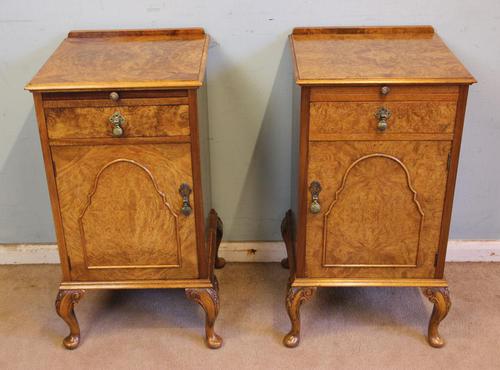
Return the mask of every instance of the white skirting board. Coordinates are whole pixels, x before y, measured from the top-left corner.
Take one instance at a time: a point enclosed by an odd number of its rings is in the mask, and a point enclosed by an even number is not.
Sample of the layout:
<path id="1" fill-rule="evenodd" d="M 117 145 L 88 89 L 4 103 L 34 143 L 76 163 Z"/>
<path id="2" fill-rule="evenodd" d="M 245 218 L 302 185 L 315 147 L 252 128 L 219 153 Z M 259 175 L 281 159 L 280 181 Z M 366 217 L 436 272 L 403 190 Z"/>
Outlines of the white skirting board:
<path id="1" fill-rule="evenodd" d="M 220 256 L 225 258 L 229 262 L 278 262 L 286 256 L 285 247 L 282 242 L 222 242 L 220 249 Z M 0 264 L 55 264 L 59 263 L 59 258 L 56 244 L 0 244 Z M 500 262 L 500 240 L 450 240 L 448 246 L 447 261 L 462 262 Z"/>

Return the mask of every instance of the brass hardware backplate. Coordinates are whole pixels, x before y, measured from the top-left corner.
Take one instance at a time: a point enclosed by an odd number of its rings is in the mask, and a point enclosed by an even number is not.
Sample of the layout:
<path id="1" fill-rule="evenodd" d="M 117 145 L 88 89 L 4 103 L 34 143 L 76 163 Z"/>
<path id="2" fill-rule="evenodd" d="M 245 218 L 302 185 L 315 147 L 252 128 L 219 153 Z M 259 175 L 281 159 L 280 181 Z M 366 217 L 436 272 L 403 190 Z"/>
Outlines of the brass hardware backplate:
<path id="1" fill-rule="evenodd" d="M 379 121 L 377 127 L 379 131 L 384 131 L 387 129 L 388 125 L 388 119 L 391 117 L 392 113 L 389 109 L 384 107 L 380 107 L 375 114 L 375 116 Z"/>
<path id="2" fill-rule="evenodd" d="M 312 199 L 310 207 L 310 212 L 314 214 L 318 214 L 321 210 L 321 206 L 319 202 L 319 193 L 320 193 L 322 189 L 321 184 L 317 181 L 312 181 L 309 187 L 309 190 L 311 194 Z"/>
<path id="3" fill-rule="evenodd" d="M 123 134 L 123 126 L 125 122 L 125 118 L 122 116 L 120 112 L 115 112 L 109 119 L 109 120 L 113 127 L 112 128 L 112 132 L 113 136 L 118 137 L 122 136 Z"/>
<path id="4" fill-rule="evenodd" d="M 189 197 L 192 191 L 189 185 L 185 183 L 183 183 L 182 185 L 181 183 L 179 190 L 179 194 L 181 195 L 183 202 L 181 209 L 181 213 L 185 216 L 189 216 L 190 215 L 192 211 L 192 207 L 190 205 L 189 201 Z"/>

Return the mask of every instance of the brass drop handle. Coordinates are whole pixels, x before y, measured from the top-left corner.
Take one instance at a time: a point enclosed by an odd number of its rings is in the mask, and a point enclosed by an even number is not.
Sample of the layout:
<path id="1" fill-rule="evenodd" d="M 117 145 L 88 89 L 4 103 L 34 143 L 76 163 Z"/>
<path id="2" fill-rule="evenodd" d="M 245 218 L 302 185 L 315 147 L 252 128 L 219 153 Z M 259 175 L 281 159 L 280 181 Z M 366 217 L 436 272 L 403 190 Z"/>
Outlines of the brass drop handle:
<path id="1" fill-rule="evenodd" d="M 392 113 L 390 110 L 384 107 L 380 107 L 376 113 L 375 112 L 375 116 L 378 120 L 377 130 L 382 131 L 382 132 L 386 130 L 388 126 L 388 119 L 391 117 Z"/>
<path id="2" fill-rule="evenodd" d="M 109 119 L 109 120 L 113 127 L 112 128 L 112 135 L 116 137 L 120 137 L 123 135 L 124 131 L 122 126 L 125 122 L 125 118 L 119 113 L 121 112 L 115 112 Z"/>
<path id="3" fill-rule="evenodd" d="M 190 205 L 189 201 L 189 197 L 192 191 L 189 185 L 185 183 L 183 183 L 182 185 L 181 183 L 179 190 L 179 194 L 181 195 L 183 203 L 181 208 L 181 212 L 184 216 L 188 216 L 190 215 L 192 211 L 192 207 Z"/>
<path id="4" fill-rule="evenodd" d="M 320 183 L 317 181 L 312 181 L 309 187 L 309 190 L 311 194 L 312 202 L 311 200 L 310 211 L 311 213 L 316 214 L 320 212 L 321 211 L 321 207 L 319 201 L 319 193 L 320 193 L 322 189 Z"/>

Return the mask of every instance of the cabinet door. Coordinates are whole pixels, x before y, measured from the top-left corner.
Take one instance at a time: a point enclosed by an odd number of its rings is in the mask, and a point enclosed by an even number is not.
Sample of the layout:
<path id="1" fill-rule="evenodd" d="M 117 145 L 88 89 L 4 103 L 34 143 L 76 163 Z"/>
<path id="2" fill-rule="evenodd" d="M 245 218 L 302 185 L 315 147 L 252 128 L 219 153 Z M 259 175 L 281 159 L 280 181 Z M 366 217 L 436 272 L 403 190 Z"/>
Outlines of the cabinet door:
<path id="1" fill-rule="evenodd" d="M 186 183 L 192 189 L 192 176 L 190 143 L 180 144 L 65 146 L 52 147 L 52 152 L 56 173 L 56 180 L 63 224 L 64 242 L 70 261 L 72 280 L 119 280 L 185 278 L 196 278 L 198 273 L 194 211 L 188 217 L 179 212 L 184 202 L 178 190 L 181 184 Z M 189 198 L 191 207 L 195 207 L 192 193 Z"/>
<path id="2" fill-rule="evenodd" d="M 320 213 L 312 213 L 310 209 L 312 196 L 308 194 L 308 208 L 306 232 L 306 274 L 311 277 L 394 278 L 432 278 L 434 274 L 435 257 L 438 247 L 447 176 L 447 164 L 452 142 L 444 141 L 340 141 L 336 142 L 310 142 L 309 150 L 308 186 L 314 181 L 319 182 L 322 189 L 319 195 Z"/>

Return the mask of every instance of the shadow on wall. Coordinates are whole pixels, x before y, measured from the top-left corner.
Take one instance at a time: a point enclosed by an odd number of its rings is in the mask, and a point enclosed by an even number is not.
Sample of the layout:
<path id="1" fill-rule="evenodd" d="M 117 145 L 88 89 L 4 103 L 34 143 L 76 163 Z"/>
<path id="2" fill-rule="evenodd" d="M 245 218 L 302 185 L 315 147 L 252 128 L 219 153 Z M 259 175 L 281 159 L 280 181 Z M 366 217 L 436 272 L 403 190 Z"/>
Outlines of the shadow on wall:
<path id="1" fill-rule="evenodd" d="M 45 178 L 43 162 L 34 108 L 31 108 L 27 117 L 8 156 L 0 170 L 0 210 L 0 232 L 1 238 L 0 243 L 24 243 L 28 241 L 55 242 L 54 228 L 50 211 L 50 202 Z M 16 223 L 11 220 L 18 220 Z"/>
<path id="2" fill-rule="evenodd" d="M 290 207 L 291 152 L 292 94 L 291 90 L 293 75 L 290 53 L 288 42 L 284 45 L 280 39 L 279 44 L 283 49 L 278 67 L 249 165 L 238 203 L 235 209 L 235 218 L 234 225 L 237 238 L 243 240 L 281 240 L 280 225 L 285 213 Z M 228 230 L 230 240 L 232 230 Z M 274 49 L 277 45 L 272 45 Z"/>

